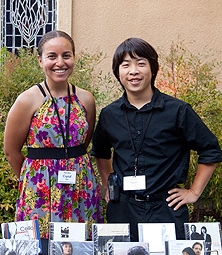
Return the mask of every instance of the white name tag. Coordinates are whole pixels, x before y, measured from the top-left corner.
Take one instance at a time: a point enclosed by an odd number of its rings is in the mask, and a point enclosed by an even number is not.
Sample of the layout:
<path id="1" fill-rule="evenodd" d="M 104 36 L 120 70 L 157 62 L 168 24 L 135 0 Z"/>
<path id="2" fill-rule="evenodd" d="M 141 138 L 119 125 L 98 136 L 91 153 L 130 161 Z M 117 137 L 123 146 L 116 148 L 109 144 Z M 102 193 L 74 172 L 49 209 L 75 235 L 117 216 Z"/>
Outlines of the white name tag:
<path id="1" fill-rule="evenodd" d="M 123 179 L 123 190 L 142 190 L 146 189 L 146 180 L 145 175 L 141 175 L 137 176 L 125 176 Z"/>
<path id="2" fill-rule="evenodd" d="M 61 171 L 61 169 L 58 173 L 58 183 L 63 184 L 75 184 L 76 180 L 76 171 Z"/>

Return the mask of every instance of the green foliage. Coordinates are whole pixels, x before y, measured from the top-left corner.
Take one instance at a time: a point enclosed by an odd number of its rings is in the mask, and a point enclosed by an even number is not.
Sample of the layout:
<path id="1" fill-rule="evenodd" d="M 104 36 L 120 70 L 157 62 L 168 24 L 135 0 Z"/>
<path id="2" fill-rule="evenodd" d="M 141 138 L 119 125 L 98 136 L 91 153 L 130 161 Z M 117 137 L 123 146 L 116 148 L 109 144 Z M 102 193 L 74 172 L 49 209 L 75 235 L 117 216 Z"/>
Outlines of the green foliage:
<path id="1" fill-rule="evenodd" d="M 29 50 L 21 49 L 19 53 L 18 57 L 11 53 L 7 52 L 5 48 L 2 48 L 0 54 L 1 58 L 0 73 L 0 97 L 1 117 L 4 124 L 6 117 L 8 112 L 18 95 L 23 91 L 27 89 L 32 85 L 42 80 L 44 76 L 42 71 L 38 64 L 37 58 L 37 54 L 35 53 L 32 54 Z"/>
<path id="2" fill-rule="evenodd" d="M 169 56 L 161 56 L 161 66 L 156 85 L 160 90 L 191 104 L 194 109 L 211 131 L 215 134 L 219 141 L 220 145 L 222 144 L 222 94 L 217 88 L 218 83 L 216 73 L 213 73 L 217 66 L 222 64 L 216 62 L 213 58 L 212 52 L 205 56 L 199 55 L 195 55 L 182 43 L 177 44 L 172 44 L 171 50 Z M 222 181 L 221 179 L 222 165 L 218 164 L 210 181 L 203 193 L 201 197 L 205 205 L 213 201 L 214 207 L 217 211 L 221 211 L 222 207 L 221 201 L 222 187 Z M 197 156 L 195 152 L 191 152 L 191 156 L 190 165 L 188 178 L 185 187 L 190 187 L 196 174 L 197 160 Z"/>
<path id="3" fill-rule="evenodd" d="M 1 147 L 0 154 L 0 205 L 0 224 L 3 222 L 7 222 L 12 221 L 14 220 L 15 208 L 16 198 L 17 198 L 19 194 L 17 188 L 18 181 L 5 159 L 3 152 L 3 133 L 4 132 L 0 131 L 0 149 Z"/>
<path id="4" fill-rule="evenodd" d="M 217 222 L 217 220 L 212 216 L 204 216 L 204 222 Z"/>

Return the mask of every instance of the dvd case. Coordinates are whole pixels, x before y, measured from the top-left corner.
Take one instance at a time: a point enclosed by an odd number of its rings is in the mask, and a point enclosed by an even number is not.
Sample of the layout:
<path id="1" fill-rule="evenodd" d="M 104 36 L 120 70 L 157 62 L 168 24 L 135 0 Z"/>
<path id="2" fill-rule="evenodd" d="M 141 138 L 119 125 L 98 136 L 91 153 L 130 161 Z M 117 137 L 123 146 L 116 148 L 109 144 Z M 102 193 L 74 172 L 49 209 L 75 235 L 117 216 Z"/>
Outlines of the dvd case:
<path id="1" fill-rule="evenodd" d="M 8 239 L 0 239 L 0 255 L 4 255 L 8 254 L 13 255 L 38 255 L 40 251 L 39 246 L 39 240 L 26 240 Z"/>
<path id="2" fill-rule="evenodd" d="M 86 241 L 87 233 L 87 227 L 86 223 L 66 222 L 50 222 L 49 227 L 49 239 L 52 240 L 61 241 L 65 240 L 74 241 Z"/>
<path id="3" fill-rule="evenodd" d="M 61 241 L 49 240 L 49 255 L 58 255 L 65 254 L 64 250 L 65 251 L 66 249 L 66 254 L 75 255 L 79 254 L 80 255 L 92 255 L 93 253 L 93 242 L 91 241 L 70 241 L 64 240 L 66 241 Z"/>
<path id="4" fill-rule="evenodd" d="M 35 239 L 39 241 L 39 246 L 40 250 L 42 250 L 42 246 L 41 243 L 39 225 L 38 220 L 29 220 L 27 221 L 23 221 L 11 222 L 3 223 L 1 224 L 2 234 L 3 239 L 7 239 L 24 240 L 35 240 Z"/>
<path id="5" fill-rule="evenodd" d="M 188 240 L 204 240 L 205 244 L 205 249 L 206 255 L 212 255 L 212 253 L 222 253 L 221 232 L 221 226 L 220 222 L 190 222 L 188 223 L 184 223 L 185 237 Z"/>
<path id="6" fill-rule="evenodd" d="M 194 255 L 204 255 L 205 245 L 203 240 L 170 240 L 165 242 L 165 254 L 168 255 L 181 255 L 185 254 Z M 198 248 L 197 252 L 196 249 L 196 248 Z"/>
<path id="7" fill-rule="evenodd" d="M 102 255 L 107 255 L 107 243 L 110 242 L 130 242 L 130 235 L 129 224 L 127 223 L 95 223 L 93 224 L 92 225 L 92 235 L 93 247 L 94 255 L 99 255 L 104 254 Z"/>
<path id="8" fill-rule="evenodd" d="M 149 244 L 146 242 L 108 242 L 107 245 L 107 254 L 110 255 L 126 255 L 132 253 L 134 254 L 149 255 Z"/>
<path id="9" fill-rule="evenodd" d="M 155 252 L 159 253 L 163 253 L 165 249 L 165 241 L 170 240 L 176 240 L 176 235 L 175 224 L 173 223 L 138 223 L 138 227 L 139 239 L 140 242 L 148 242 L 149 244 L 149 249 L 151 253 Z"/>

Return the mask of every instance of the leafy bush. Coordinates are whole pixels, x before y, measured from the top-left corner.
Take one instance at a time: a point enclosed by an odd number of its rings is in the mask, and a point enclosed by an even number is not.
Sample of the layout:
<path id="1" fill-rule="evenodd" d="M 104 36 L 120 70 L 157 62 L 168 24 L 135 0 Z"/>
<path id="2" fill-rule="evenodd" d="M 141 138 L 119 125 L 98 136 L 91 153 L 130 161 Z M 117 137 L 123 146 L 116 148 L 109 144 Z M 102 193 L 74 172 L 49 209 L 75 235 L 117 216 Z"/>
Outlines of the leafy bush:
<path id="1" fill-rule="evenodd" d="M 209 56 L 195 55 L 182 43 L 177 44 L 172 44 L 170 54 L 166 56 L 161 56 L 161 66 L 159 74 L 157 78 L 156 85 L 160 90 L 185 101 L 191 104 L 194 109 L 199 115 L 208 127 L 218 138 L 220 145 L 222 145 L 222 94 L 217 88 L 218 83 L 215 71 L 217 66 L 221 64 L 212 59 L 212 52 Z M 222 169 L 222 163 L 218 164 L 210 181 L 203 193 L 199 202 L 206 208 L 211 202 L 216 211 L 221 211 L 222 207 L 221 201 L 222 187 L 221 175 Z M 185 187 L 189 188 L 196 173 L 197 161 L 197 156 L 195 152 L 192 152 L 188 177 Z M 195 206 L 198 207 L 198 201 Z"/>

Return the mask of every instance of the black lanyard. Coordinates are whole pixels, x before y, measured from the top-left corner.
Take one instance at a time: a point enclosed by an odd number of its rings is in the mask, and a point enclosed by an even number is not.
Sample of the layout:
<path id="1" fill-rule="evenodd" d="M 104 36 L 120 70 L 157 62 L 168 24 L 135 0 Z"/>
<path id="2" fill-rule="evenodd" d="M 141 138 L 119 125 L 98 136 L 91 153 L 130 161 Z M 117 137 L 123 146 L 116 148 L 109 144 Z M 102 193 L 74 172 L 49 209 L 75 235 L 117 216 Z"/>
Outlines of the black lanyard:
<path id="1" fill-rule="evenodd" d="M 70 115 L 71 100 L 70 93 L 69 84 L 68 87 L 68 99 L 69 97 L 68 106 L 68 118 L 66 124 L 65 122 L 66 134 L 66 138 L 63 129 L 63 128 L 59 114 L 57 106 L 55 101 L 53 97 L 47 84 L 46 79 L 44 82 L 45 86 L 47 89 L 52 99 L 52 101 L 54 105 L 55 109 L 59 122 L 61 133 L 62 133 L 63 143 L 64 146 L 66 159 L 68 158 L 68 147 L 69 131 Z"/>
<path id="2" fill-rule="evenodd" d="M 124 104 L 124 109 L 125 117 L 127 125 L 128 132 L 130 137 L 131 144 L 134 151 L 135 156 L 134 167 L 135 177 L 137 172 L 138 166 L 138 158 L 140 151 L 141 150 L 145 135 L 146 132 L 148 128 L 153 112 L 150 113 L 145 124 L 142 135 L 139 146 L 138 145 L 137 151 L 133 142 L 132 135 L 130 131 L 130 127 L 128 118 L 126 108 Z"/>

